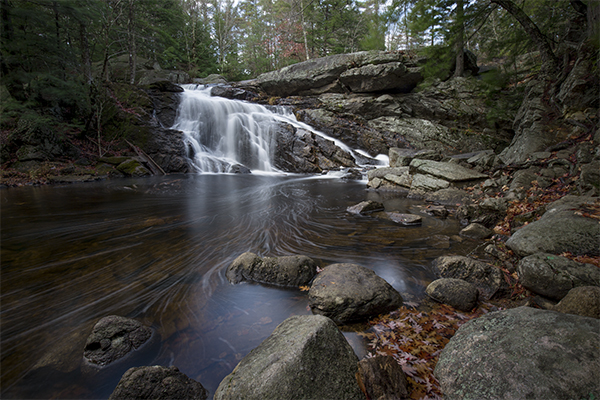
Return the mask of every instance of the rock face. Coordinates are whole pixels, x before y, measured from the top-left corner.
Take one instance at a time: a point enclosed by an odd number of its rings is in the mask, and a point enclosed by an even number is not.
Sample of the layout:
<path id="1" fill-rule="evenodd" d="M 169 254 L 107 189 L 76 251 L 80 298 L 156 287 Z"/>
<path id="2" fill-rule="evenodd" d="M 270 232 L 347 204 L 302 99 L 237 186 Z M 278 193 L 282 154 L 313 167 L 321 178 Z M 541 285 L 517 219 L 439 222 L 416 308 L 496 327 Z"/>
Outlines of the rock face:
<path id="1" fill-rule="evenodd" d="M 346 322 L 360 320 L 383 313 L 391 311 L 401 306 L 403 300 L 401 296 L 394 288 L 368 268 L 353 264 L 340 263 L 327 266 L 315 279 L 309 291 L 309 306 L 314 314 L 324 315 L 338 322 Z"/>
<path id="2" fill-rule="evenodd" d="M 600 349 L 598 345 L 600 338 L 600 323 L 596 319 L 525 307 L 490 313 L 462 325 L 443 350 L 434 372 L 447 399 L 492 399 L 496 400 L 511 399 L 553 399 L 557 400 L 597 398 L 600 394 Z"/>
<path id="3" fill-rule="evenodd" d="M 226 276 L 230 282 L 235 284 L 244 281 L 251 281 L 289 287 L 297 287 L 303 285 L 308 285 L 316 274 L 316 263 L 311 258 L 304 256 L 260 257 L 252 252 L 246 252 L 235 259 L 227 269 Z"/>
<path id="4" fill-rule="evenodd" d="M 517 267 L 517 273 L 519 277 L 519 282 L 526 288 L 533 292 L 550 298 L 556 300 L 560 300 L 567 295 L 572 288 L 583 286 L 596 286 L 600 285 L 600 269 L 592 264 L 585 264 L 576 262 L 564 257 L 546 253 L 538 253 L 521 259 Z"/>
<path id="5" fill-rule="evenodd" d="M 359 388 L 356 378 L 358 360 L 352 349 L 333 321 L 323 316 L 295 316 L 287 319 L 278 326 L 268 338 L 241 360 L 232 373 L 224 378 L 215 393 L 214 400 L 258 399 L 262 400 L 295 399 L 338 399 L 342 400 L 365 399 Z"/>
<path id="6" fill-rule="evenodd" d="M 196 400 L 204 400 L 208 397 L 208 393 L 204 387 L 198 382 L 191 379 L 181 372 L 174 366 L 168 368 L 161 366 L 145 366 L 143 367 L 134 367 L 125 372 L 109 399 L 111 400 L 149 399 L 160 400 L 183 399 Z"/>
<path id="7" fill-rule="evenodd" d="M 576 254 L 600 255 L 599 245 L 600 241 L 600 225 L 596 219 L 584 217 L 579 209 L 583 208 L 587 204 L 593 205 L 598 202 L 598 198 L 579 196 L 568 195 L 546 207 L 546 211 L 540 219 L 525 226 L 518 230 L 507 240 L 506 246 L 522 257 L 541 252 L 558 254 L 569 251 Z"/>
<path id="8" fill-rule="evenodd" d="M 504 288 L 504 282 L 501 270 L 489 264 L 466 257 L 462 256 L 442 256 L 433 261 L 433 268 L 437 275 L 443 278 L 451 278 L 460 279 L 471 283 L 476 286 L 479 291 L 479 298 L 484 301 L 488 300 Z"/>
<path id="9" fill-rule="evenodd" d="M 274 96 L 285 96 L 330 93 L 342 93 L 349 90 L 357 93 L 387 91 L 407 92 L 413 89 L 422 79 L 416 64 L 398 52 L 387 52 L 372 51 L 347 54 L 338 54 L 294 64 L 276 71 L 270 72 L 260 75 L 257 79 L 258 85 L 268 94 Z"/>
<path id="10" fill-rule="evenodd" d="M 94 327 L 90 335 L 87 340 L 84 351 L 84 359 L 90 363 L 99 367 L 104 367 L 126 356 L 132 352 L 138 349 L 150 339 L 153 334 L 152 329 L 143 325 L 139 321 L 115 315 L 102 318 Z"/>
<path id="11" fill-rule="evenodd" d="M 461 279 L 443 278 L 434 281 L 426 287 L 426 291 L 427 295 L 434 300 L 451 306 L 462 311 L 469 311 L 475 308 L 477 304 L 478 292 L 477 288 L 472 284 Z"/>

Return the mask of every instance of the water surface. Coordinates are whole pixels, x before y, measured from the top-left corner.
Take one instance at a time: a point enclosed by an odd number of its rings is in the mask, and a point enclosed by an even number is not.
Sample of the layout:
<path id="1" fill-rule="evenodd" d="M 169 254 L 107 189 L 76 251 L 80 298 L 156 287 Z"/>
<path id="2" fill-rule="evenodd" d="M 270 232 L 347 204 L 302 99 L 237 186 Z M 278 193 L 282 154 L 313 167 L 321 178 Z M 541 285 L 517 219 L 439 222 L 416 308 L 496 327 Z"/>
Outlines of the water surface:
<path id="1" fill-rule="evenodd" d="M 439 248 L 438 237 L 456 235 L 460 227 L 453 218 L 442 220 L 422 213 L 423 203 L 398 196 L 367 191 L 364 183 L 317 177 L 206 174 L 202 175 L 176 175 L 138 179 L 115 179 L 102 182 L 49 187 L 2 188 L 1 239 L 1 316 L 2 398 L 107 398 L 130 362 L 93 376 L 81 367 L 83 347 L 94 323 L 103 316 L 114 314 L 135 318 L 154 327 L 160 336 L 159 347 L 151 350 L 139 363 L 177 366 L 186 375 L 201 382 L 212 395 L 222 378 L 232 371 L 239 360 L 269 335 L 278 324 L 291 315 L 310 314 L 306 292 L 254 284 L 229 285 L 224 276 L 226 267 L 240 254 L 249 250 L 263 256 L 304 254 L 314 258 L 322 267 L 335 262 L 354 262 L 375 270 L 409 300 L 418 300 L 433 277 L 429 266 L 432 258 L 449 253 L 465 254 L 477 244 L 450 241 L 450 249 Z M 368 198 L 385 202 L 386 210 L 422 214 L 424 223 L 418 227 L 404 227 L 372 217 L 351 216 L 345 208 Z M 364 344 L 351 329 L 341 327 L 359 357 L 365 354 Z"/>

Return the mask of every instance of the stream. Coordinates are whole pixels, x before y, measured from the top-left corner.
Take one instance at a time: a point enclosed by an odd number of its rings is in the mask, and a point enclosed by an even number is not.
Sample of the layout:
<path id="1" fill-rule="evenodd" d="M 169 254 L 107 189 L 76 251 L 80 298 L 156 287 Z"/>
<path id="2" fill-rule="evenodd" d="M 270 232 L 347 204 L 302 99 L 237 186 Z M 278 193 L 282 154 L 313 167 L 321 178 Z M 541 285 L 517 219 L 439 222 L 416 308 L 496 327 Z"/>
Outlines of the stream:
<path id="1" fill-rule="evenodd" d="M 82 364 L 83 348 L 94 324 L 105 315 L 119 315 L 134 318 L 156 329 L 159 342 L 134 361 L 140 365 L 175 365 L 182 373 L 202 383 L 212 396 L 221 380 L 284 320 L 293 315 L 310 314 L 307 291 L 247 283 L 232 286 L 225 278 L 226 267 L 239 255 L 249 250 L 261 256 L 306 255 L 315 259 L 321 267 L 338 262 L 356 263 L 372 269 L 402 294 L 405 301 L 416 302 L 423 298 L 426 285 L 434 279 L 430 266 L 432 259 L 445 254 L 467 254 L 479 244 L 472 241 L 440 241 L 440 237 L 457 235 L 460 227 L 455 218 L 441 219 L 426 215 L 422 201 L 408 199 L 404 195 L 367 190 L 365 181 L 346 181 L 334 175 L 309 176 L 274 173 L 269 162 L 261 162 L 255 174 L 204 173 L 143 178 L 122 178 L 90 183 L 1 189 L 1 397 L 5 399 L 88 399 L 107 398 L 133 360 L 93 373 Z M 347 213 L 345 208 L 367 199 L 384 202 L 386 210 L 422 215 L 423 225 L 405 227 L 371 216 L 357 216 Z M 364 325 L 340 327 L 360 359 L 367 353 L 366 345 L 357 333 Z M 218 162 L 198 163 L 197 169 L 223 168 L 223 159 L 231 159 L 231 151 L 222 149 Z M 209 147 L 201 144 L 197 149 L 210 153 Z"/>

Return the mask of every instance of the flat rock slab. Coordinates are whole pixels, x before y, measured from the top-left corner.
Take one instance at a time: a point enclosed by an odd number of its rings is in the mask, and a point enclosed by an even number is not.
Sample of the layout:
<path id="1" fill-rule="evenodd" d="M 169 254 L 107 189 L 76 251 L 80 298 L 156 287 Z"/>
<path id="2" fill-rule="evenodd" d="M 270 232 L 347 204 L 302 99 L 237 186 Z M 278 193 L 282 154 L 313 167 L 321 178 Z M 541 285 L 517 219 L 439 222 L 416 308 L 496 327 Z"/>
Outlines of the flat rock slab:
<path id="1" fill-rule="evenodd" d="M 297 287 L 303 285 L 308 285 L 316 274 L 316 263 L 310 257 L 299 255 L 293 256 L 271 257 L 262 257 L 250 252 L 245 252 L 233 261 L 227 269 L 226 276 L 231 283 L 236 284 L 245 281 L 250 281 L 288 287 Z"/>
<path id="2" fill-rule="evenodd" d="M 327 316 L 337 322 L 350 322 L 364 319 L 397 309 L 402 305 L 402 297 L 396 290 L 383 279 L 376 275 L 374 271 L 356 264 L 341 263 L 327 266 L 315 279 L 309 291 L 309 305 L 313 313 Z"/>
<path id="3" fill-rule="evenodd" d="M 146 366 L 131 368 L 125 372 L 114 391 L 109 398 L 109 400 L 123 400 L 142 399 L 165 400 L 179 399 L 184 400 L 204 400 L 208 397 L 208 393 L 204 387 L 198 382 L 193 380 L 182 373 L 174 366 L 168 368 L 161 366 Z"/>
<path id="4" fill-rule="evenodd" d="M 359 388 L 356 378 L 358 360 L 353 350 L 333 321 L 326 317 L 317 315 L 309 316 L 292 316 L 282 322 L 268 338 L 241 360 L 232 373 L 225 377 L 215 392 L 214 400 L 265 400 L 298 399 L 364 400 L 364 395 Z"/>
<path id="5" fill-rule="evenodd" d="M 600 321 L 596 319 L 525 307 L 513 309 L 489 313 L 463 324 L 442 351 L 434 373 L 440 384 L 446 400 L 469 400 L 548 399 L 559 400 L 600 398 Z"/>
<path id="6" fill-rule="evenodd" d="M 357 215 L 362 215 L 370 213 L 377 211 L 381 211 L 384 210 L 384 206 L 382 203 L 371 200 L 367 200 L 359 203 L 353 206 L 347 208 L 347 212 Z"/>
<path id="7" fill-rule="evenodd" d="M 451 184 L 446 180 L 437 178 L 432 175 L 428 174 L 417 173 L 412 176 L 411 187 L 412 190 L 431 191 L 435 191 L 448 188 Z"/>
<path id="8" fill-rule="evenodd" d="M 422 217 L 417 215 L 411 214 L 406 214 L 394 212 L 386 212 L 387 216 L 394 222 L 401 225 L 406 226 L 410 226 L 421 225 L 422 221 Z"/>
<path id="9" fill-rule="evenodd" d="M 488 178 L 488 175 L 463 167 L 455 163 L 417 159 L 413 159 L 410 164 L 411 173 L 429 174 L 442 179 L 452 182 L 468 181 Z"/>

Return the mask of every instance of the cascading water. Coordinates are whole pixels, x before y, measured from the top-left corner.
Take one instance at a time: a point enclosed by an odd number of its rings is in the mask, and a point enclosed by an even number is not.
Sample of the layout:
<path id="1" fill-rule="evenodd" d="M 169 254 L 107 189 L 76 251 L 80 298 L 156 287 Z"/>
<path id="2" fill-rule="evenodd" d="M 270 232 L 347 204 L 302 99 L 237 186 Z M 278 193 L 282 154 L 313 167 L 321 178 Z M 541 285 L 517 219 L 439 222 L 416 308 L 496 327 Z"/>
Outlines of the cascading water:
<path id="1" fill-rule="evenodd" d="M 363 165 L 370 158 L 369 163 L 375 165 L 387 162 L 379 157 L 372 159 L 364 152 L 355 152 L 339 140 L 329 137 L 305 124 L 297 121 L 290 109 L 285 107 L 271 107 L 218 97 L 211 97 L 210 93 L 211 89 L 200 85 L 183 85 L 184 89 L 173 128 L 184 132 L 189 156 L 198 172 L 219 173 L 236 172 L 245 167 L 254 171 L 279 172 L 273 164 L 273 155 L 276 138 L 276 125 L 281 122 L 290 124 L 298 128 L 311 131 L 332 141 L 339 147 L 350 154 Z"/>

